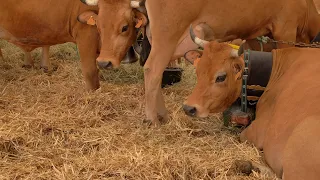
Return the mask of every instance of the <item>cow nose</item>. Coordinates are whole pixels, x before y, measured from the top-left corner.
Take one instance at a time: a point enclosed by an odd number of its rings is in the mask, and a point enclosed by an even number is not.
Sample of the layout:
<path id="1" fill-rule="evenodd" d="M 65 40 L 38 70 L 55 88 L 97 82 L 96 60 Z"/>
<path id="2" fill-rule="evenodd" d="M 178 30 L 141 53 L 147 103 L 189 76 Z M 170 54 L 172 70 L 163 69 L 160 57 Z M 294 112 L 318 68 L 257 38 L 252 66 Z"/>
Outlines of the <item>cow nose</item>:
<path id="1" fill-rule="evenodd" d="M 99 60 L 98 65 L 101 69 L 111 69 L 113 66 L 111 62 L 109 61 L 100 61 Z"/>
<path id="2" fill-rule="evenodd" d="M 196 116 L 197 109 L 196 108 L 196 107 L 191 106 L 187 105 L 183 105 L 183 109 L 184 111 L 188 116 L 192 116 L 192 117 Z"/>

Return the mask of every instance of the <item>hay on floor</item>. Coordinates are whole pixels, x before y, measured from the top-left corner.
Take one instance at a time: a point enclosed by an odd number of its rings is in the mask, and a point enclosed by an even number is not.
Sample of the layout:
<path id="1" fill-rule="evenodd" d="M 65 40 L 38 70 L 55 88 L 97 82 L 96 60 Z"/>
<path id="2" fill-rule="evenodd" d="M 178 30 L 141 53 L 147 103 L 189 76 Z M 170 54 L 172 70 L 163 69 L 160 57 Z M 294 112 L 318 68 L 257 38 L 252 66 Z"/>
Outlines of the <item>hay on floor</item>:
<path id="1" fill-rule="evenodd" d="M 70 43 L 50 47 L 50 59 L 57 70 L 46 75 L 39 67 L 40 49 L 33 51 L 32 56 L 36 61 L 34 69 L 27 70 L 22 68 L 23 54 L 19 48 L 0 40 L 0 45 L 3 49 L 4 59 L 0 63 L 0 179 L 166 179 L 265 179 L 262 175 L 254 173 L 249 176 L 228 173 L 229 168 L 236 159 L 249 160 L 262 163 L 262 159 L 258 150 L 249 144 L 239 144 L 237 134 L 223 128 L 223 124 L 218 115 L 203 119 L 192 119 L 186 116 L 180 106 L 188 94 L 190 94 L 195 82 L 194 68 L 186 65 L 183 74 L 183 82 L 163 90 L 167 107 L 170 112 L 170 122 L 158 129 L 148 128 L 142 124 L 144 117 L 144 103 L 143 70 L 137 63 L 132 65 L 123 65 L 119 70 L 105 71 L 101 73 L 101 88 L 93 93 L 86 92 L 75 45 Z"/>

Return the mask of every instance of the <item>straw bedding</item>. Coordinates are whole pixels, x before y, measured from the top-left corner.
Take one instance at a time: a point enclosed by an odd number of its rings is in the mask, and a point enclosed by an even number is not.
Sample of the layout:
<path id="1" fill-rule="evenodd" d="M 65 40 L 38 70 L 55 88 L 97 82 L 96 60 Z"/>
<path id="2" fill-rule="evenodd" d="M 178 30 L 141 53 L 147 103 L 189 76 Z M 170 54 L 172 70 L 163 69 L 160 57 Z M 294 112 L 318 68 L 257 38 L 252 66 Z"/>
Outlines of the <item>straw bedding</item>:
<path id="1" fill-rule="evenodd" d="M 118 70 L 103 71 L 100 76 L 101 82 L 101 88 L 95 92 L 86 92 L 75 45 L 70 43 L 50 47 L 50 59 L 55 70 L 47 74 L 39 69 L 40 49 L 33 50 L 32 57 L 36 60 L 34 69 L 25 69 L 21 67 L 23 63 L 23 53 L 19 48 L 0 40 L 0 45 L 3 49 L 4 58 L 0 64 L 0 179 L 237 179 L 266 179 L 262 174 L 254 173 L 248 176 L 228 171 L 236 159 L 250 160 L 263 164 L 260 152 L 251 145 L 238 143 L 238 134 L 224 128 L 219 114 L 205 119 L 193 119 L 185 115 L 181 109 L 181 105 L 187 95 L 190 94 L 195 82 L 195 76 L 193 67 L 182 64 L 185 69 L 182 82 L 163 90 L 167 107 L 170 112 L 170 122 L 157 129 L 146 127 L 142 122 L 145 116 L 144 109 L 143 69 L 138 64 L 124 65 Z"/>

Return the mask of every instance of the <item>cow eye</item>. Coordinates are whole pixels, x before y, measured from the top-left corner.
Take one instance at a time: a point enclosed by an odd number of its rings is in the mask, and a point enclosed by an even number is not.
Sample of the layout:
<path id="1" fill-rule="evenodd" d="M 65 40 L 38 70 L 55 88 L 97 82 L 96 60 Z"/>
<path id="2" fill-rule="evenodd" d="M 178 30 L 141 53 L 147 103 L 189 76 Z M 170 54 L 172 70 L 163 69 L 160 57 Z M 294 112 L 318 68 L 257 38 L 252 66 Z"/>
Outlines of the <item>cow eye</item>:
<path id="1" fill-rule="evenodd" d="M 227 76 L 228 75 L 225 74 L 217 76 L 215 83 L 216 82 L 217 83 L 224 82 Z"/>
<path id="2" fill-rule="evenodd" d="M 126 32 L 129 28 L 129 27 L 130 26 L 126 25 L 122 27 L 122 32 Z"/>

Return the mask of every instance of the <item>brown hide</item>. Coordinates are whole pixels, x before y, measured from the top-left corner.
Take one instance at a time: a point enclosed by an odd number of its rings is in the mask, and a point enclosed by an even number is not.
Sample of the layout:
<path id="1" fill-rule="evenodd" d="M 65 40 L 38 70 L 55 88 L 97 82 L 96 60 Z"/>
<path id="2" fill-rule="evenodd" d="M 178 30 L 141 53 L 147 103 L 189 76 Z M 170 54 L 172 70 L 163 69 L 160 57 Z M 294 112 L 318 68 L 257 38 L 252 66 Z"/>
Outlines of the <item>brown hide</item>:
<path id="1" fill-rule="evenodd" d="M 296 179 L 316 179 L 314 175 L 320 176 L 320 171 L 319 166 L 320 162 L 320 158 L 314 158 L 314 154 L 303 154 L 310 151 L 319 154 L 320 152 L 316 144 L 316 140 L 319 135 L 320 131 L 312 131 L 316 134 L 303 136 L 303 134 L 296 136 L 291 140 L 293 144 L 288 144 L 288 140 L 291 136 L 293 131 L 310 118 L 308 117 L 318 116 L 316 120 L 319 123 L 320 108 L 316 105 L 320 97 L 320 83 L 315 76 L 320 71 L 320 62 L 318 58 L 320 55 L 319 49 L 290 48 L 290 49 L 275 50 L 273 53 L 273 69 L 269 83 L 264 93 L 257 104 L 256 119 L 241 135 L 241 139 L 254 143 L 258 147 L 264 150 L 265 158 L 267 162 L 280 178 L 283 169 L 284 176 L 292 177 L 292 172 L 305 176 Z M 300 148 L 302 144 L 294 143 L 303 141 L 309 145 L 304 148 L 305 152 L 294 148 Z M 314 164 L 314 168 L 306 169 L 310 164 Z M 306 128 L 312 128 L 312 123 L 303 127 Z M 284 150 L 285 146 L 291 146 L 291 148 Z M 304 161 L 298 160 L 302 157 L 306 157 Z M 297 162 L 300 166 L 295 166 Z M 307 132 L 307 129 L 302 130 Z M 315 152 L 311 149 L 314 148 Z"/>
<path id="2" fill-rule="evenodd" d="M 320 0 L 313 0 L 316 8 L 318 12 L 319 14 L 320 12 Z"/>
<path id="3" fill-rule="evenodd" d="M 213 0 L 208 1 L 198 0 L 191 1 L 187 0 L 174 1 L 170 0 L 147 0 L 146 5 L 150 22 L 150 29 L 152 36 L 152 48 L 145 66 L 146 114 L 148 120 L 152 120 L 153 124 L 159 124 L 159 116 L 166 119 L 167 113 L 160 87 L 162 74 L 166 66 L 177 51 L 182 51 L 178 48 L 183 42 L 188 40 L 188 31 L 191 23 L 195 28 L 199 25 L 205 26 L 205 40 L 209 40 L 227 41 L 239 38 L 244 39 L 253 39 L 259 36 L 270 34 L 277 40 L 293 41 L 297 40 L 305 42 L 311 41 L 316 35 L 320 28 L 319 18 L 314 6 L 312 0 L 299 0 L 295 1 L 287 0 L 270 0 L 266 1 L 254 0 L 227 0 L 223 1 Z M 288 45 L 281 44 L 278 48 L 288 47 Z"/>
<path id="4" fill-rule="evenodd" d="M 256 119 L 242 133 L 240 137 L 241 141 L 248 141 L 254 144 L 258 148 L 264 150 L 264 157 L 267 163 L 278 176 L 287 179 L 305 179 L 316 180 L 320 175 L 320 160 L 319 156 L 320 150 L 320 146 L 316 143 L 320 134 L 320 107 L 316 105 L 320 98 L 320 82 L 317 75 L 320 70 L 320 63 L 319 59 L 320 53 L 320 49 L 302 48 L 287 48 L 281 49 L 273 50 L 273 64 L 270 79 L 265 91 L 258 102 L 256 112 Z M 197 83 L 195 88 L 185 103 L 184 107 L 196 107 L 193 111 L 198 110 L 197 116 L 206 116 L 210 113 L 216 113 L 225 110 L 236 98 L 240 96 L 241 86 L 241 79 L 237 80 L 238 77 L 233 64 L 239 64 L 243 70 L 244 65 L 242 57 L 231 57 L 229 53 L 233 50 L 228 45 L 212 42 L 206 46 L 201 59 L 197 67 Z M 220 72 L 226 72 L 227 79 L 221 83 L 215 83 L 214 80 Z"/>

